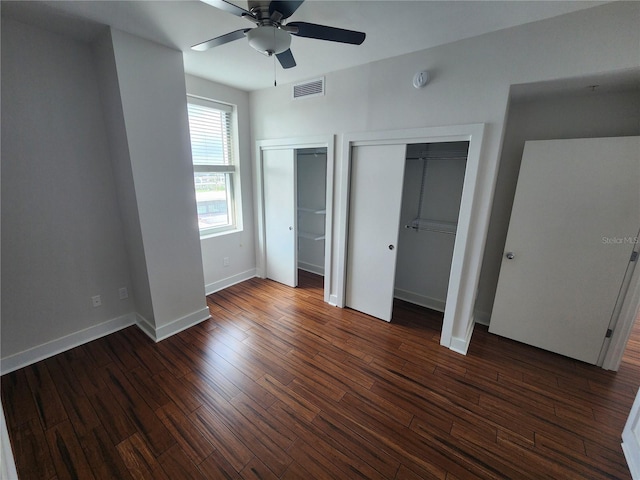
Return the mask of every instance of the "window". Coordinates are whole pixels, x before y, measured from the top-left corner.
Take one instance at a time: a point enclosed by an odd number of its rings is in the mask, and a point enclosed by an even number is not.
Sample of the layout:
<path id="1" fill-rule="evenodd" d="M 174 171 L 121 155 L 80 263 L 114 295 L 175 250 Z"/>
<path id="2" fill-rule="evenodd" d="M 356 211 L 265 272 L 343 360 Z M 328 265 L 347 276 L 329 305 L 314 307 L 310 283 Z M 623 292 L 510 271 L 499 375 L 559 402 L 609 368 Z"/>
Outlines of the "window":
<path id="1" fill-rule="evenodd" d="M 194 97 L 188 97 L 188 112 L 194 174 L 194 184 L 196 195 L 198 223 L 201 236 L 235 229 L 237 225 L 236 213 L 237 205 L 235 195 L 237 191 L 238 174 L 235 150 L 234 110 L 232 106 L 218 103 Z"/>

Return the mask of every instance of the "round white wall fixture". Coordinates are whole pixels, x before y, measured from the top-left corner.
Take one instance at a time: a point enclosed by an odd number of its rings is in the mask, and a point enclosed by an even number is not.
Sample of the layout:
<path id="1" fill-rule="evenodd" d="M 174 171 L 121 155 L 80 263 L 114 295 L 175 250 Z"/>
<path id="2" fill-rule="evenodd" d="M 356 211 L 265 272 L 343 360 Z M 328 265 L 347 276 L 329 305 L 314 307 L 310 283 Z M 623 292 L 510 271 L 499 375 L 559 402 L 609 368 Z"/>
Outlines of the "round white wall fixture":
<path id="1" fill-rule="evenodd" d="M 413 78 L 413 86 L 418 89 L 419 88 L 423 88 L 428 83 L 430 78 L 428 70 L 424 70 L 416 73 Z"/>

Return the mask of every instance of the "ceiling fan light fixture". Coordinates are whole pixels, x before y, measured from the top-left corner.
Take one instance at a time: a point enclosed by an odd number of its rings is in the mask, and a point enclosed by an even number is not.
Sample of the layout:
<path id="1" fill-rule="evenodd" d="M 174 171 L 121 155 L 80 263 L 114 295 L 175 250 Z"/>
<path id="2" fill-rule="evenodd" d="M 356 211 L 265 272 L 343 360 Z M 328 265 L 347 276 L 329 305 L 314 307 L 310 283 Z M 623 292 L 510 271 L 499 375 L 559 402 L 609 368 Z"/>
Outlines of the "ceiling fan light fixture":
<path id="1" fill-rule="evenodd" d="M 261 53 L 269 55 L 279 54 L 289 49 L 291 42 L 291 37 L 289 33 L 274 26 L 265 25 L 252 29 L 246 33 L 250 46 Z"/>

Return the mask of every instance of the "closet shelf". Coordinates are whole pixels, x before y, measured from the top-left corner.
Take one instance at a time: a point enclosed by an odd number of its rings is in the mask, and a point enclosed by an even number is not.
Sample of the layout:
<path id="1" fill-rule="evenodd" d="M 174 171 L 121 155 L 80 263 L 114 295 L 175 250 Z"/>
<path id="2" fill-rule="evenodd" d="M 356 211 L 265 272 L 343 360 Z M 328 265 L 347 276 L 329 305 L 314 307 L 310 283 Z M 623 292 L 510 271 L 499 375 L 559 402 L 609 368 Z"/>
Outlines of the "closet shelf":
<path id="1" fill-rule="evenodd" d="M 446 222 L 423 219 L 418 218 L 414 220 L 409 224 L 404 226 L 407 228 L 411 228 L 417 231 L 427 231 L 444 234 L 455 235 L 457 230 L 457 224 L 454 222 Z"/>
<path id="2" fill-rule="evenodd" d="M 312 208 L 298 207 L 298 211 L 301 212 L 310 213 L 318 215 L 322 215 L 326 214 L 326 209 L 316 209 Z"/>
<path id="3" fill-rule="evenodd" d="M 298 236 L 303 238 L 308 239 L 315 241 L 325 240 L 325 235 L 323 234 L 318 234 L 309 232 L 299 231 Z"/>

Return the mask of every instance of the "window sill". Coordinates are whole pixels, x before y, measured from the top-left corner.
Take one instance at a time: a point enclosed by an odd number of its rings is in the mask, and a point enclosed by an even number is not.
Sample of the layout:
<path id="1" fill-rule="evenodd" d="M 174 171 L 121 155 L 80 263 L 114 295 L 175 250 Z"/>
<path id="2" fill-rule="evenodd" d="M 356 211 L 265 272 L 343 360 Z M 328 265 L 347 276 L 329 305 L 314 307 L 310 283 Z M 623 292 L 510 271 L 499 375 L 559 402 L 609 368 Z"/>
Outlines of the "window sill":
<path id="1" fill-rule="evenodd" d="M 215 232 L 203 234 L 200 235 L 200 240 L 206 240 L 212 238 L 218 237 L 231 234 L 238 233 L 242 232 L 244 230 L 241 228 L 232 228 L 228 229 Z"/>

